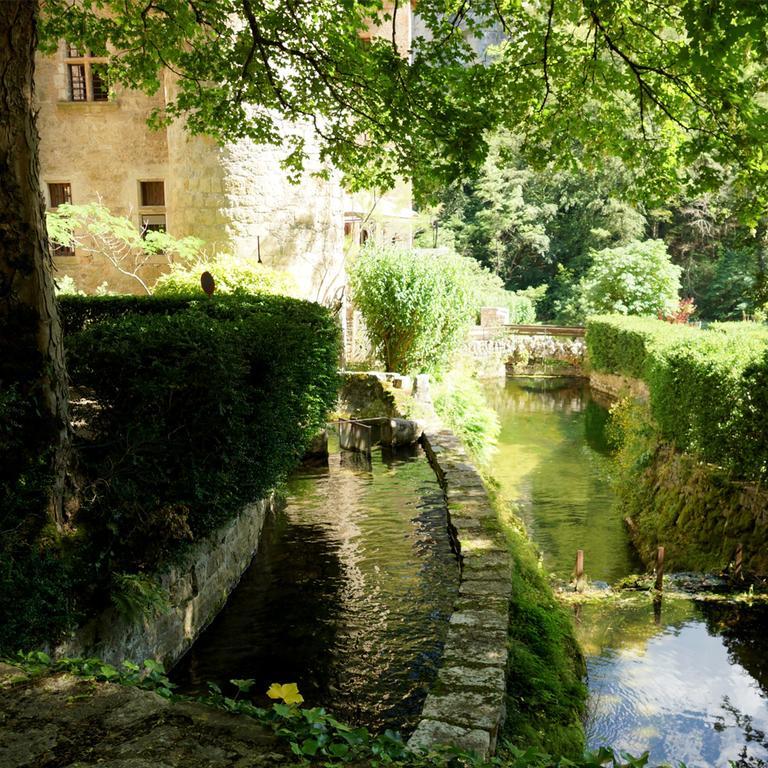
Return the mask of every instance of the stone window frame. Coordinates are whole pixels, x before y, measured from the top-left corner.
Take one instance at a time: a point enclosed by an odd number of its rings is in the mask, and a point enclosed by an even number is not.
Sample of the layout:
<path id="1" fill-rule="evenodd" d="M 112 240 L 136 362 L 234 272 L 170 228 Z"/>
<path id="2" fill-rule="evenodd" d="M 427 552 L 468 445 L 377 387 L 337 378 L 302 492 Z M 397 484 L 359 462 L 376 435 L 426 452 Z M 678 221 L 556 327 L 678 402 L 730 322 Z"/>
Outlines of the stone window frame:
<path id="1" fill-rule="evenodd" d="M 108 56 L 95 56 L 92 51 L 85 53 L 81 53 L 76 46 L 64 40 L 63 46 L 64 62 L 67 90 L 67 101 L 74 103 L 90 104 L 109 103 L 112 93 L 108 80 L 93 70 L 95 66 L 107 66 L 109 62 Z M 77 69 L 80 73 L 81 86 L 76 91 L 73 74 Z M 99 88 L 95 87 L 95 83 L 99 83 Z"/>
<path id="2" fill-rule="evenodd" d="M 137 195 L 139 203 L 138 209 L 139 219 L 139 226 L 143 238 L 148 230 L 149 231 L 155 227 L 162 228 L 162 231 L 168 232 L 165 179 L 156 177 L 154 178 L 142 178 L 137 181 Z M 153 205 L 145 203 L 145 191 L 144 184 L 155 184 L 159 183 L 163 185 L 162 191 L 163 201 L 163 205 Z M 162 222 L 158 221 L 162 216 Z"/>
<path id="3" fill-rule="evenodd" d="M 66 187 L 68 191 L 64 192 L 64 202 L 72 204 L 72 185 L 70 181 L 60 180 L 54 180 L 52 181 L 47 181 L 45 186 L 46 194 L 47 210 L 54 211 L 58 210 L 58 205 L 53 205 L 54 197 L 52 187 Z M 51 240 L 50 243 L 51 254 L 56 258 L 72 258 L 76 256 L 75 248 L 71 246 L 66 246 L 58 244 Z"/>

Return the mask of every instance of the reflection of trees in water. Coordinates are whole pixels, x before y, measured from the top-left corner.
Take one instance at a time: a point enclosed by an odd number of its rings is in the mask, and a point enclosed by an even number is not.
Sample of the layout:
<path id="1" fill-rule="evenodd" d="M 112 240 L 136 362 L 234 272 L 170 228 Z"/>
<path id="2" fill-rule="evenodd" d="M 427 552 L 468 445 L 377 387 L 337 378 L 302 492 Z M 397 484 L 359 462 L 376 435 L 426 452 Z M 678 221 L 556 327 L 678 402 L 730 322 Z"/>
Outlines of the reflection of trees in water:
<path id="1" fill-rule="evenodd" d="M 768 626 L 768 609 L 764 606 L 734 605 L 703 603 L 700 608 L 706 622 L 708 633 L 721 636 L 732 662 L 741 665 L 758 684 L 764 696 L 768 696 L 768 636 L 765 631 Z"/>
<path id="2" fill-rule="evenodd" d="M 764 753 L 768 753 L 768 738 L 765 731 L 755 727 L 752 716 L 742 712 L 733 704 L 728 696 L 723 696 L 721 707 L 726 714 L 718 716 L 714 726 L 715 730 L 720 731 L 730 727 L 735 727 L 741 730 L 744 738 L 744 744 L 737 760 L 730 762 L 731 768 L 768 768 L 768 763 L 764 758 L 751 753 L 751 748 L 758 746 Z"/>
<path id="3" fill-rule="evenodd" d="M 504 410 L 519 413 L 543 413 L 554 412 L 566 414 L 583 412 L 588 400 L 587 384 L 579 380 L 567 379 L 535 379 L 512 379 L 506 387 L 501 387 L 489 393 L 489 404 L 498 411 Z"/>

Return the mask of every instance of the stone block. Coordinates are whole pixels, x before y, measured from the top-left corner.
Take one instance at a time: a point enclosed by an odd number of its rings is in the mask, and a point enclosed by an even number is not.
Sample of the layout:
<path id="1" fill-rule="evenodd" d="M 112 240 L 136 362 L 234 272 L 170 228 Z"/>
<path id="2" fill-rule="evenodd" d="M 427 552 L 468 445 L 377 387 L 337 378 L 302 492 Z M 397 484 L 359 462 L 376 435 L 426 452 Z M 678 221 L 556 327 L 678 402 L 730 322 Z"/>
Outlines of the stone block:
<path id="1" fill-rule="evenodd" d="M 455 611 L 451 616 L 449 624 L 458 625 L 487 629 L 500 629 L 506 631 L 509 618 L 499 611 L 478 609 L 474 610 Z"/>
<path id="2" fill-rule="evenodd" d="M 422 714 L 424 718 L 440 721 L 470 729 L 480 729 L 495 733 L 503 717 L 503 693 L 474 692 L 461 689 L 441 695 L 429 693 Z"/>
<path id="3" fill-rule="evenodd" d="M 440 745 L 457 747 L 472 752 L 484 760 L 488 755 L 491 743 L 490 735 L 487 731 L 459 727 L 435 720 L 423 719 L 419 723 L 416 729 L 408 741 L 408 746 L 415 751 L 421 750 L 426 751 L 435 746 Z"/>
<path id="4" fill-rule="evenodd" d="M 419 440 L 423 431 L 418 422 L 412 420 L 393 418 L 382 422 L 381 429 L 381 441 L 383 445 L 392 446 L 402 446 L 414 444 Z"/>
<path id="5" fill-rule="evenodd" d="M 509 312 L 508 308 L 500 307 L 481 307 L 480 312 L 480 325 L 483 327 L 489 327 L 500 326 L 509 324 Z"/>
<path id="6" fill-rule="evenodd" d="M 499 692 L 504 693 L 506 689 L 506 682 L 504 669 L 497 666 L 478 667 L 460 666 L 444 666 L 438 674 L 438 681 L 448 689 L 471 689 L 489 691 L 493 697 L 497 697 Z"/>

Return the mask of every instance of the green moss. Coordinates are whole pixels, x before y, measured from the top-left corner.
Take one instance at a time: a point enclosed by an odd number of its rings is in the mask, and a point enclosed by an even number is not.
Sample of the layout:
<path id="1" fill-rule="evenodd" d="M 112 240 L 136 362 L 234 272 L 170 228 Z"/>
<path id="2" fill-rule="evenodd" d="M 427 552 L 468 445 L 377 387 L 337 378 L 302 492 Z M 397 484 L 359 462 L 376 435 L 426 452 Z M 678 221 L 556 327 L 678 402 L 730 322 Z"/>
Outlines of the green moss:
<path id="1" fill-rule="evenodd" d="M 737 544 L 742 543 L 745 570 L 759 576 L 768 575 L 768 526 L 762 523 L 768 503 L 768 492 L 758 484 L 739 481 L 726 469 L 702 461 L 692 454 L 681 452 L 665 441 L 647 406 L 626 401 L 614 408 L 612 415 L 612 431 L 619 436 L 616 457 L 616 487 L 624 515 L 630 517 L 633 542 L 646 563 L 653 562 L 657 547 L 664 546 L 667 569 L 717 572 L 727 568 L 734 559 Z"/>
<path id="2" fill-rule="evenodd" d="M 546 576 L 539 567 L 538 559 L 521 522 L 497 493 L 494 481 L 487 480 L 492 500 L 497 510 L 513 561 L 509 630 L 509 654 L 507 688 L 507 716 L 503 737 L 516 747 L 538 747 L 553 755 L 576 757 L 583 752 L 585 744 L 583 725 L 587 695 L 584 679 L 586 672 L 585 662 L 576 640 L 571 620 L 565 609 L 556 599 Z"/>

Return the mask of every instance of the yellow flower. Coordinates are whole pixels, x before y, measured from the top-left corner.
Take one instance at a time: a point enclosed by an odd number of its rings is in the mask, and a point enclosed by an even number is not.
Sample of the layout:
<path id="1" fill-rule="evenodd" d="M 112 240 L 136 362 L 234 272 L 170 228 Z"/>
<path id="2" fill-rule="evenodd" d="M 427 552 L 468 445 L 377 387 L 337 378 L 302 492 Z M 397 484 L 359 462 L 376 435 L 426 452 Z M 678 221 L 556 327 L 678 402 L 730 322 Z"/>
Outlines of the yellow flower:
<path id="1" fill-rule="evenodd" d="M 274 699 L 282 699 L 285 703 L 290 705 L 295 704 L 300 704 L 304 701 L 303 696 L 299 693 L 297 683 L 279 684 L 275 683 L 270 686 L 267 692 L 268 697 Z"/>

